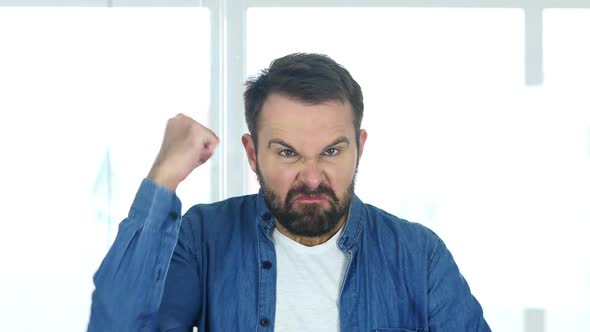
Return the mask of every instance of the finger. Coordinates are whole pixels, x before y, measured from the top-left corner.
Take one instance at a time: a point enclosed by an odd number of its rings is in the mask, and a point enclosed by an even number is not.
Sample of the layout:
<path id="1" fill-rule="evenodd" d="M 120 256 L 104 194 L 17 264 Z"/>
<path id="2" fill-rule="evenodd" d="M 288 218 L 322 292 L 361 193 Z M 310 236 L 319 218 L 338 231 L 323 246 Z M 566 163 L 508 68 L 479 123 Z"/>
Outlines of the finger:
<path id="1" fill-rule="evenodd" d="M 216 148 L 219 142 L 218 140 L 209 140 L 203 143 L 203 151 L 206 151 L 212 154 Z"/>
<path id="2" fill-rule="evenodd" d="M 212 138 L 217 141 L 219 141 L 219 139 L 217 135 L 210 129 L 204 126 L 202 126 L 205 130 L 207 134 L 207 136 L 211 137 Z"/>
<path id="3" fill-rule="evenodd" d="M 212 156 L 213 152 L 214 151 L 207 149 L 203 149 L 205 150 L 201 150 L 199 157 L 199 161 L 202 163 L 204 163 Z"/>
<path id="4" fill-rule="evenodd" d="M 203 144 L 209 146 L 213 149 L 218 145 L 220 140 L 219 139 L 213 132 L 207 129 L 208 130 L 206 134 L 206 135 L 203 136 Z"/>

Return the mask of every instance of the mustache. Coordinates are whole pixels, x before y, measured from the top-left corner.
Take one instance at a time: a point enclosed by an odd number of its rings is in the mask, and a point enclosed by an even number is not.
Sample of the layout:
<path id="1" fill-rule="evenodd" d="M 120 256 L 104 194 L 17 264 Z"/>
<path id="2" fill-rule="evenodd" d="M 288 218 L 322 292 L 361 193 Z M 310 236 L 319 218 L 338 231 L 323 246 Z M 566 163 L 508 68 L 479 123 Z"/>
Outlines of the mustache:
<path id="1" fill-rule="evenodd" d="M 299 195 L 311 196 L 315 196 L 324 195 L 326 196 L 335 203 L 339 201 L 333 189 L 328 186 L 324 184 L 320 184 L 317 188 L 312 190 L 308 186 L 304 185 L 297 186 L 290 189 L 286 195 L 285 202 L 288 207 L 292 206 L 294 198 Z"/>

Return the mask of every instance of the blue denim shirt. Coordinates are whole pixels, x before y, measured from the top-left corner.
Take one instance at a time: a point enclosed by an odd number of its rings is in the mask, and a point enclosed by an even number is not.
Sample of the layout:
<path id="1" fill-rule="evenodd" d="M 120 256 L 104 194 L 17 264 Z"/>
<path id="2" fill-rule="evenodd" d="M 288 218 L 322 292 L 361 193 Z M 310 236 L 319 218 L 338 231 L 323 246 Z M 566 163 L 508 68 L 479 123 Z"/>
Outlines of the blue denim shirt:
<path id="1" fill-rule="evenodd" d="M 217 203 L 195 205 L 181 218 L 181 202 L 172 191 L 145 179 L 142 183 L 126 219 L 121 224 L 115 241 L 94 277 L 95 286 L 88 331 L 191 331 L 194 325 L 201 331 L 273 331 L 276 299 L 276 255 L 270 235 L 275 223 L 261 194 L 231 198 Z M 363 202 L 355 196 L 345 225 L 337 244 L 349 259 L 339 299 L 340 331 L 425 332 L 490 331 L 481 309 L 445 245 L 433 232 L 421 225 L 405 221 Z"/>

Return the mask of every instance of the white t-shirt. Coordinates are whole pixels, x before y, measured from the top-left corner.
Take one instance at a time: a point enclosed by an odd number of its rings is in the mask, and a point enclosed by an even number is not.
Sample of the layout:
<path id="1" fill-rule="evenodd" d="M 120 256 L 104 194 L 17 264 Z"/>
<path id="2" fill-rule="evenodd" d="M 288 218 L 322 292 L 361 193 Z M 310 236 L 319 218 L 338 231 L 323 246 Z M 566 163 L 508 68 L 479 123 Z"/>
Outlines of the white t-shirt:
<path id="1" fill-rule="evenodd" d="M 347 264 L 347 256 L 339 250 L 337 244 L 342 228 L 331 239 L 320 245 L 308 247 L 290 239 L 275 228 L 272 235 L 275 246 L 277 271 L 277 291 L 275 325 L 275 332 L 307 331 L 334 332 L 339 331 L 339 295 Z"/>

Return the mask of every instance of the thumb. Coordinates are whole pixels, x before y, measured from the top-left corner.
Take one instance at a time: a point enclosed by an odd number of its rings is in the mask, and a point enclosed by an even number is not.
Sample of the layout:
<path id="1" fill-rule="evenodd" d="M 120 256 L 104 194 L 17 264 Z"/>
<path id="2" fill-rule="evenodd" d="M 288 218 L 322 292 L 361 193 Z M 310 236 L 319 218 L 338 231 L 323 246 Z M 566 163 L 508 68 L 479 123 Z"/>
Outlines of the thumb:
<path id="1" fill-rule="evenodd" d="M 199 160 L 201 163 L 205 163 L 213 154 L 215 147 L 215 145 L 211 143 L 207 143 L 201 151 L 200 150 Z"/>

